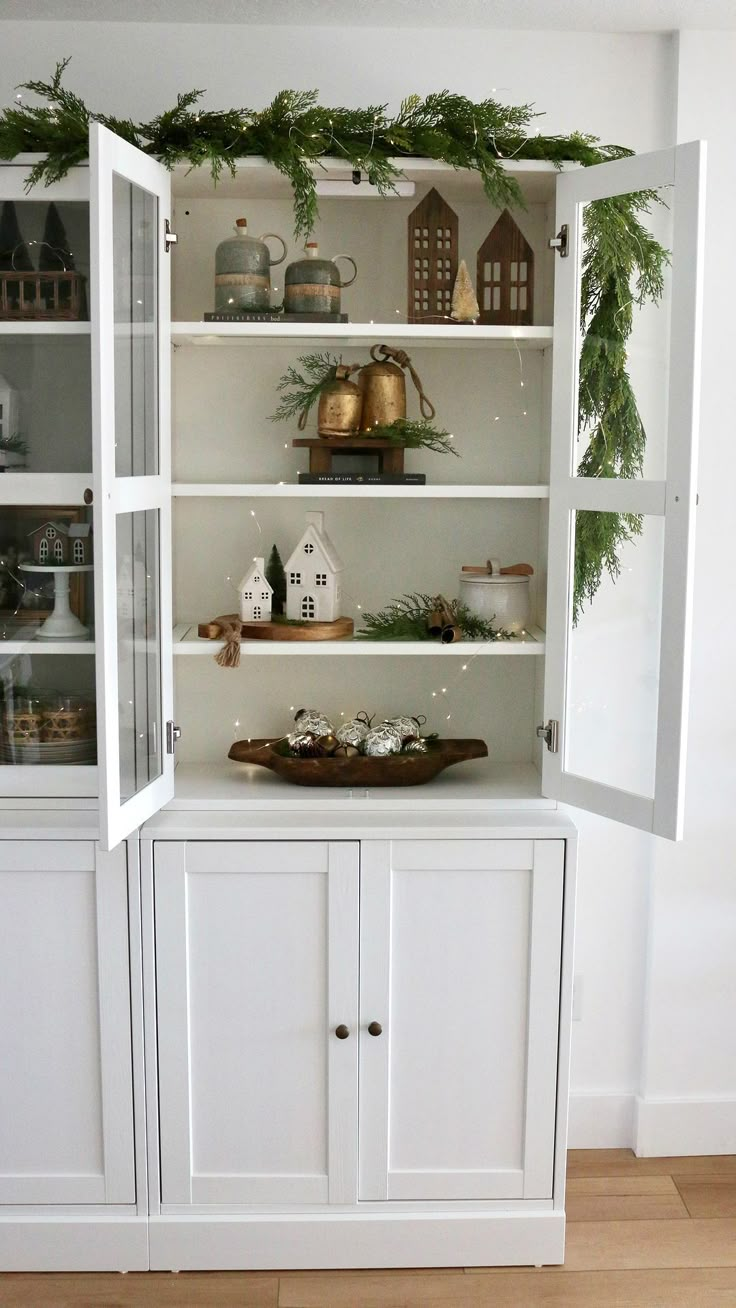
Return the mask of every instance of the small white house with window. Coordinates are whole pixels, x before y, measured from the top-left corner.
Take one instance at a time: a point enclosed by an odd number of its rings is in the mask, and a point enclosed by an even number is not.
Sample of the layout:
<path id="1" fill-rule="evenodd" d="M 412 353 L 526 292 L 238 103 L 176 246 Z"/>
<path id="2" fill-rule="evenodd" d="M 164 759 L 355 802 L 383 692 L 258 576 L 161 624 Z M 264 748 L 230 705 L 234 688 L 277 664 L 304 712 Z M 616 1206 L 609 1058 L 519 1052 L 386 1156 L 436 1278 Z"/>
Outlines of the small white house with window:
<path id="1" fill-rule="evenodd" d="M 324 529 L 324 513 L 316 511 L 306 513 L 307 528 L 285 565 L 286 579 L 286 617 L 291 620 L 330 622 L 339 618 L 342 599 L 341 576 L 344 566 L 333 544 Z"/>
<path id="2" fill-rule="evenodd" d="M 272 600 L 273 590 L 265 576 L 264 558 L 255 558 L 250 568 L 238 584 L 240 618 L 242 622 L 263 621 L 270 621 L 272 614 Z"/>

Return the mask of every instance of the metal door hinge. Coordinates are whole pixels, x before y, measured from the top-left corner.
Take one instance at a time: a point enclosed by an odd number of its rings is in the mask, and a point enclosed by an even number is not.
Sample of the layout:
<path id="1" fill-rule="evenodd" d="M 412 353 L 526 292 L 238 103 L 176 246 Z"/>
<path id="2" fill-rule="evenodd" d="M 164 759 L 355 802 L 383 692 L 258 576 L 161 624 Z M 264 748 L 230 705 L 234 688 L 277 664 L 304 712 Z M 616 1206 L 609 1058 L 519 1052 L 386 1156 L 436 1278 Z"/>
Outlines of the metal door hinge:
<path id="1" fill-rule="evenodd" d="M 564 258 L 568 256 L 568 224 L 562 224 L 557 236 L 549 239 L 548 244 L 549 248 L 556 250 L 559 255 Z"/>
<path id="2" fill-rule="evenodd" d="M 167 721 L 166 726 L 166 750 L 167 754 L 173 754 L 175 750 L 175 744 L 181 737 L 181 729 L 171 721 Z"/>
<path id="3" fill-rule="evenodd" d="M 172 246 L 178 242 L 178 235 L 171 230 L 170 222 L 168 218 L 165 221 L 165 235 L 164 244 L 166 253 L 169 253 Z"/>
<path id="4" fill-rule="evenodd" d="M 544 739 L 548 750 L 553 753 L 558 753 L 559 722 L 556 720 L 549 720 L 546 725 L 538 725 L 536 729 L 536 734 L 538 738 Z"/>

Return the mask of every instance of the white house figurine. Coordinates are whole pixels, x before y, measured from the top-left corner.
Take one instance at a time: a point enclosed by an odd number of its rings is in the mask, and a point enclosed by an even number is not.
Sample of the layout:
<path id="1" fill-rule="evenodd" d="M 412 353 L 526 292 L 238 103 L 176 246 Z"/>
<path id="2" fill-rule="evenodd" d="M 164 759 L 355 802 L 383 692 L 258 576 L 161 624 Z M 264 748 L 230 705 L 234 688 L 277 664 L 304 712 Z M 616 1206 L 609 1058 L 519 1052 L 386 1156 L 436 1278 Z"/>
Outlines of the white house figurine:
<path id="1" fill-rule="evenodd" d="M 263 621 L 270 621 L 272 614 L 272 600 L 273 590 L 265 576 L 264 558 L 255 558 L 245 575 L 238 584 L 240 618 L 242 622 Z"/>
<path id="2" fill-rule="evenodd" d="M 305 621 L 332 622 L 340 616 L 341 596 L 341 575 L 344 565 L 330 539 L 324 530 L 324 516 L 322 512 L 313 511 L 306 514 L 306 530 L 285 565 L 286 579 L 286 615 L 288 619 Z"/>

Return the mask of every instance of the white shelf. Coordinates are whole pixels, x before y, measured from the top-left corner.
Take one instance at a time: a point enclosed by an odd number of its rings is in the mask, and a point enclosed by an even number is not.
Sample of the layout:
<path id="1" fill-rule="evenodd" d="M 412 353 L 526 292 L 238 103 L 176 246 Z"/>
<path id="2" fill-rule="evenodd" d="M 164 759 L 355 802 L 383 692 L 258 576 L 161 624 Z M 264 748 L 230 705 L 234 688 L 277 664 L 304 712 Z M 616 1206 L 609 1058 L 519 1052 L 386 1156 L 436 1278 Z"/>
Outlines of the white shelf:
<path id="1" fill-rule="evenodd" d="M 244 498 L 328 498 L 475 499 L 549 499 L 549 486 L 545 484 L 486 485 L 446 484 L 406 485 L 326 484 L 262 483 L 180 483 L 173 483 L 172 494 L 176 497 L 217 498 L 221 497 Z"/>
<path id="2" fill-rule="evenodd" d="M 545 655 L 545 633 L 537 627 L 530 627 L 525 637 L 510 641 L 485 642 L 481 641 L 462 641 L 444 645 L 434 641 L 373 641 L 362 639 L 346 639 L 330 641 L 291 641 L 243 640 L 240 646 L 241 656 L 293 656 L 302 657 L 325 656 L 411 657 L 458 658 L 472 659 L 478 656 L 499 656 L 512 657 Z M 176 656 L 196 655 L 213 657 L 225 642 L 198 638 L 197 625 L 177 624 L 173 634 L 173 651 Z"/>
<path id="3" fill-rule="evenodd" d="M 91 323 L 87 321 L 51 320 L 3 320 L 0 324 L 0 338 L 8 336 L 89 336 L 91 332 Z"/>
<path id="4" fill-rule="evenodd" d="M 85 491 L 92 488 L 93 482 L 92 473 L 35 473 L 23 469 L 16 471 L 0 474 L 0 505 L 83 505 Z"/>
<path id="5" fill-rule="evenodd" d="M 292 194 L 291 182 L 262 157 L 255 156 L 236 160 L 237 175 L 233 177 L 224 169 L 215 189 L 209 167 L 190 168 L 187 164 L 177 164 L 172 171 L 172 190 L 175 197 L 190 199 L 290 198 Z M 404 156 L 392 160 L 402 177 L 415 183 L 418 189 L 424 186 L 439 185 L 448 201 L 461 199 L 480 201 L 486 199 L 479 173 L 472 170 L 454 169 L 444 162 L 431 159 L 409 158 Z M 559 169 L 547 160 L 504 160 L 504 169 L 520 183 L 528 202 L 553 201 Z M 325 156 L 309 166 L 317 179 L 333 178 L 351 180 L 352 168 L 342 159 Z M 354 196 L 339 197 L 339 203 L 355 203 L 367 199 L 356 186 Z M 573 163 L 561 165 L 563 170 L 580 166 Z M 397 202 L 397 197 L 386 196 L 385 203 Z M 320 197 L 321 203 L 328 197 Z"/>
<path id="6" fill-rule="evenodd" d="M 162 811 L 183 810 L 242 811 L 272 810 L 344 812 L 359 811 L 362 815 L 384 811 L 482 811 L 556 808 L 556 802 L 541 796 L 539 772 L 532 764 L 505 764 L 483 759 L 453 765 L 428 784 L 412 787 L 359 788 L 303 787 L 289 784 L 265 769 L 251 764 L 232 762 L 178 765 L 175 774 L 175 797 Z"/>
<path id="7" fill-rule="evenodd" d="M 173 345 L 225 345 L 269 343 L 280 340 L 335 340 L 347 345 L 359 345 L 369 340 L 388 339 L 393 343 L 405 342 L 428 347 L 455 345 L 461 348 L 479 347 L 505 349 L 544 350 L 553 344 L 553 327 L 492 326 L 479 324 L 410 324 L 402 322 L 335 323 L 261 322 L 230 323 L 186 322 L 178 321 L 171 324 L 171 337 Z"/>
<path id="8" fill-rule="evenodd" d="M 41 655 L 94 655 L 96 643 L 92 640 L 51 640 L 37 639 L 34 635 L 30 635 L 26 638 L 0 639 L 0 660 L 5 656 L 14 656 L 22 654 Z"/>

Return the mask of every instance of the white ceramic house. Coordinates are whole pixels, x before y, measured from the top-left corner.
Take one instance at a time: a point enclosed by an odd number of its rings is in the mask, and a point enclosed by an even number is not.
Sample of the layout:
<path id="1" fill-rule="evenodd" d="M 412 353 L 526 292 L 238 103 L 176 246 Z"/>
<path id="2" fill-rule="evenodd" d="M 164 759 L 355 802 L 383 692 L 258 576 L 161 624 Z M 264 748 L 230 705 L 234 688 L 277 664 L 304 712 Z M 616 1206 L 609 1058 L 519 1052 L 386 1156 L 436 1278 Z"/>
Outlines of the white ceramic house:
<path id="1" fill-rule="evenodd" d="M 265 576 L 264 558 L 255 558 L 251 566 L 239 583 L 238 588 L 240 617 L 242 622 L 261 621 L 270 621 L 272 614 L 272 602 L 273 590 Z"/>
<path id="2" fill-rule="evenodd" d="M 288 619 L 327 622 L 336 620 L 340 616 L 341 596 L 341 576 L 344 566 L 333 544 L 324 529 L 324 513 L 316 511 L 306 513 L 307 525 L 304 533 L 285 565 L 286 579 L 286 615 Z"/>

